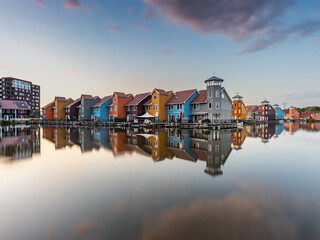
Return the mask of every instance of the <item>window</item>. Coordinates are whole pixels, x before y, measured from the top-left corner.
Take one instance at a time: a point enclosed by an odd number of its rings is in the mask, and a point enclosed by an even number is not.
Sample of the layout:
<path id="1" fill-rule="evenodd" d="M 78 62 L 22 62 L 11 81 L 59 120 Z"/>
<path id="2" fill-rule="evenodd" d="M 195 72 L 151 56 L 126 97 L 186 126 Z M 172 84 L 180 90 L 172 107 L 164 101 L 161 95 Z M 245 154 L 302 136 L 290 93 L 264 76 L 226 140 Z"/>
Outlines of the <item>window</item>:
<path id="1" fill-rule="evenodd" d="M 220 90 L 216 90 L 216 97 L 219 98 L 220 96 Z"/>
<path id="2" fill-rule="evenodd" d="M 196 110 L 196 104 L 193 105 L 193 110 Z"/>
<path id="3" fill-rule="evenodd" d="M 210 102 L 209 104 L 209 109 L 213 108 L 212 107 L 212 104 Z"/>
<path id="4" fill-rule="evenodd" d="M 212 96 L 212 91 L 210 89 L 208 92 L 208 97 L 211 98 Z"/>
<path id="5" fill-rule="evenodd" d="M 157 100 L 157 95 L 154 95 L 154 100 Z"/>
<path id="6" fill-rule="evenodd" d="M 241 103 L 239 101 L 238 106 L 241 107 Z"/>
<path id="7" fill-rule="evenodd" d="M 215 107 L 217 109 L 221 108 L 220 107 L 219 102 L 216 102 Z"/>
<path id="8" fill-rule="evenodd" d="M 116 102 L 116 98 L 114 98 L 114 102 Z"/>
<path id="9" fill-rule="evenodd" d="M 180 110 L 182 109 L 182 104 L 177 104 L 177 109 Z"/>
<path id="10" fill-rule="evenodd" d="M 114 111 L 116 111 L 116 106 L 114 106 Z"/>
<path id="11" fill-rule="evenodd" d="M 237 110 L 234 110 L 235 115 L 237 112 Z"/>
<path id="12" fill-rule="evenodd" d="M 224 93 L 221 94 L 221 95 L 224 100 Z"/>
<path id="13" fill-rule="evenodd" d="M 168 108 L 168 110 L 173 110 L 173 105 L 169 105 Z"/>
<path id="14" fill-rule="evenodd" d="M 158 110 L 158 108 L 157 104 L 154 104 L 153 106 L 153 110 Z"/>
<path id="15" fill-rule="evenodd" d="M 241 109 L 240 108 L 238 112 L 241 113 Z"/>

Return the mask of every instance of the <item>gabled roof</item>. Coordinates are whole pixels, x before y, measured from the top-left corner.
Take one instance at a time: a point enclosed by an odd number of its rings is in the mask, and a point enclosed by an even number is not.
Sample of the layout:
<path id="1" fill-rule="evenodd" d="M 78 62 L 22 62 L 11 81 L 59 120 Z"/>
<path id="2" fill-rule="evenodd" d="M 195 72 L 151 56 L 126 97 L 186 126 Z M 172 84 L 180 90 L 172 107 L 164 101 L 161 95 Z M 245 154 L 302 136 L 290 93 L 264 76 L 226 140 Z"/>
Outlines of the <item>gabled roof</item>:
<path id="1" fill-rule="evenodd" d="M 138 94 L 130 101 L 126 104 L 124 105 L 126 106 L 130 106 L 137 105 L 147 97 L 151 95 L 151 93 L 149 92 L 146 93 Z"/>
<path id="2" fill-rule="evenodd" d="M 95 98 L 91 95 L 83 94 L 82 93 L 80 98 L 89 99 L 93 99 Z"/>
<path id="3" fill-rule="evenodd" d="M 42 107 L 42 109 L 48 108 L 50 105 L 54 104 L 54 101 L 53 101 L 48 104 Z"/>
<path id="4" fill-rule="evenodd" d="M 57 97 L 56 95 L 55 100 L 56 102 L 56 100 L 59 101 L 66 101 L 66 98 L 64 97 Z"/>
<path id="5" fill-rule="evenodd" d="M 122 97 L 126 98 L 133 95 L 130 93 L 131 94 L 126 94 L 122 92 L 114 92 L 113 94 L 117 95 L 118 97 Z"/>
<path id="6" fill-rule="evenodd" d="M 110 95 L 111 96 L 107 96 L 101 99 L 100 101 L 90 107 L 99 107 L 113 97 Z"/>
<path id="7" fill-rule="evenodd" d="M 247 112 L 251 112 L 255 111 L 258 107 L 257 105 L 248 105 L 250 106 L 246 106 L 246 110 Z"/>
<path id="8" fill-rule="evenodd" d="M 79 98 L 77 99 L 66 106 L 65 108 L 69 108 L 75 104 L 81 101 L 81 99 Z"/>
<path id="9" fill-rule="evenodd" d="M 200 90 L 199 93 L 199 95 L 195 97 L 196 98 L 192 100 L 191 103 L 203 103 L 207 101 L 207 90 Z"/>
<path id="10" fill-rule="evenodd" d="M 168 95 L 172 93 L 174 93 L 170 90 L 171 91 L 166 91 L 162 89 L 159 89 L 155 88 L 152 93 L 152 95 L 154 91 L 157 91 L 159 94 L 164 95 Z"/>
<path id="11" fill-rule="evenodd" d="M 237 94 L 238 95 L 236 95 L 233 97 L 231 98 L 237 98 L 242 99 L 243 97 Z"/>
<path id="12" fill-rule="evenodd" d="M 3 109 L 9 109 L 26 110 L 30 110 L 30 106 L 26 103 L 28 102 L 22 101 L 6 100 L 0 100 L 0 108 Z"/>
<path id="13" fill-rule="evenodd" d="M 201 90 L 200 89 L 199 94 L 196 98 L 191 101 L 191 103 L 203 103 L 207 101 L 207 90 Z"/>
<path id="14" fill-rule="evenodd" d="M 151 105 L 152 103 L 152 99 L 151 98 L 145 102 L 144 105 Z"/>
<path id="15" fill-rule="evenodd" d="M 186 100 L 190 98 L 192 94 L 198 90 L 195 89 L 190 89 L 192 90 L 179 91 L 174 94 L 173 98 L 172 98 L 166 103 L 169 104 L 174 104 L 181 103 L 181 104 L 186 102 Z"/>

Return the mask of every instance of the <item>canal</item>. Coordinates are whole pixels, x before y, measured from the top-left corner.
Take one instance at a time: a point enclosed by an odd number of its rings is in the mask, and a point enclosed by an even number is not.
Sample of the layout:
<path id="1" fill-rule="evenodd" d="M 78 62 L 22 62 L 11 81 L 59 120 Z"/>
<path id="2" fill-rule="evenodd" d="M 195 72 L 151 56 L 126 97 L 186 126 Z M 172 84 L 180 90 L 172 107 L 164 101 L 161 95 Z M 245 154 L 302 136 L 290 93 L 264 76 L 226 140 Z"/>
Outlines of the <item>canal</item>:
<path id="1" fill-rule="evenodd" d="M 209 131 L 205 130 L 182 131 L 172 130 L 139 130 L 102 128 L 24 127 L 1 127 L 0 144 L 0 204 L 1 208 L 0 221 L 0 239 L 9 240 L 17 240 L 86 239 L 90 240 L 113 239 L 161 240 L 234 239 L 252 240 L 261 239 L 320 239 L 320 124 L 294 123 L 246 126 L 242 129 Z"/>

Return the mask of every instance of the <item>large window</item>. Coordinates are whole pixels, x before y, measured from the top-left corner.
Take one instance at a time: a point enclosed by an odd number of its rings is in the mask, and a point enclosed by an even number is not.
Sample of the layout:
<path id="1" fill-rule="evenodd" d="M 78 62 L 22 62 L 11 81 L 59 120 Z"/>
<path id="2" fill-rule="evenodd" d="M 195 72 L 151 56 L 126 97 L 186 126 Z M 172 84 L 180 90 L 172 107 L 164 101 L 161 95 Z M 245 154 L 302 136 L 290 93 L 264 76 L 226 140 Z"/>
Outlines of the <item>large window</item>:
<path id="1" fill-rule="evenodd" d="M 158 110 L 158 105 L 156 104 L 153 105 L 153 110 Z"/>
<path id="2" fill-rule="evenodd" d="M 216 97 L 219 98 L 220 96 L 220 90 L 216 90 Z"/>
<path id="3" fill-rule="evenodd" d="M 177 104 L 177 109 L 180 110 L 182 109 L 182 104 Z"/>
<path id="4" fill-rule="evenodd" d="M 168 110 L 173 110 L 173 105 L 168 105 Z"/>

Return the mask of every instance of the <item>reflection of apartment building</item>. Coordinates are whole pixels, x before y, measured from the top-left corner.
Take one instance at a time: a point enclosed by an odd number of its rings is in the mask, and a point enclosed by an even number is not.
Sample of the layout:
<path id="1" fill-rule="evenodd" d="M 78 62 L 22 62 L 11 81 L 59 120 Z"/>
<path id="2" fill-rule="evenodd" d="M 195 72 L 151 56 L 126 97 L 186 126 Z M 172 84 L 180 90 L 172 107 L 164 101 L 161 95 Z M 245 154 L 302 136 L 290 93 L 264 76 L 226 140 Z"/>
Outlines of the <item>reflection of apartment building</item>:
<path id="1" fill-rule="evenodd" d="M 14 160 L 30 158 L 36 153 L 40 153 L 40 130 L 38 129 L 25 128 L 13 127 L 8 127 L 2 128 L 1 126 L 0 131 L 0 156 L 4 157 L 8 157 L 9 159 Z"/>
<path id="2" fill-rule="evenodd" d="M 209 131 L 205 133 L 203 132 L 193 132 L 191 139 L 191 150 L 198 156 L 199 160 L 206 161 L 207 165 L 205 171 L 207 173 L 211 175 L 218 175 L 222 174 L 221 166 L 224 165 L 232 150 L 231 145 L 232 140 L 231 135 L 231 130 L 212 130 L 214 131 Z"/>

